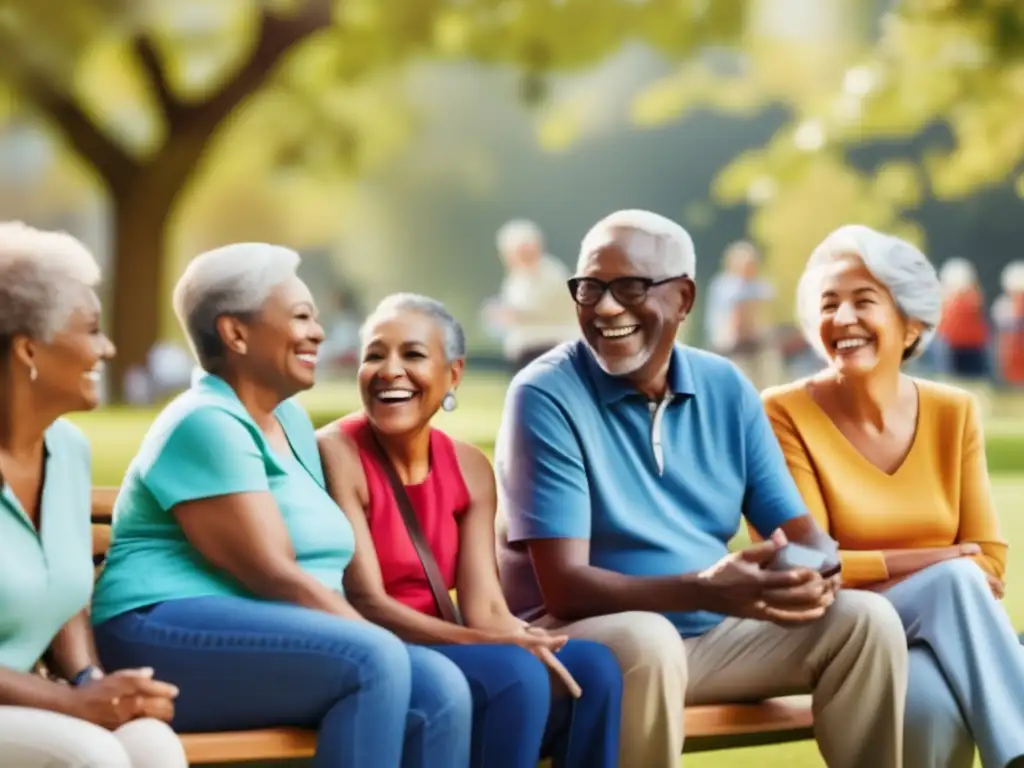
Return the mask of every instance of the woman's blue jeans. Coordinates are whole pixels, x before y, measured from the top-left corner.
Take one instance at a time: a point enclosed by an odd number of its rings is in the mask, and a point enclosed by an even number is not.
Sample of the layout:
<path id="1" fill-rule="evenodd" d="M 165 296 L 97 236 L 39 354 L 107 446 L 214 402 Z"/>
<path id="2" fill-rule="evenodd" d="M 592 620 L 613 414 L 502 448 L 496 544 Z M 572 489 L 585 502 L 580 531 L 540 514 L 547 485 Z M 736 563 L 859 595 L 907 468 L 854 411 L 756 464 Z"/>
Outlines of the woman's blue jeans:
<path id="1" fill-rule="evenodd" d="M 468 679 L 473 699 L 473 728 L 471 765 L 475 768 L 535 768 L 540 756 L 551 756 L 558 768 L 613 768 L 617 765 L 622 691 L 622 674 L 614 654 L 604 645 L 592 641 L 571 640 L 557 655 L 583 689 L 583 697 L 574 701 L 566 694 L 553 698 L 549 671 L 536 657 L 519 647 L 506 645 L 451 645 L 430 647 L 453 661 Z"/>
<path id="2" fill-rule="evenodd" d="M 101 660 L 107 669 L 153 667 L 157 677 L 181 688 L 173 724 L 179 732 L 228 731 L 292 725 L 319 729 L 315 768 L 349 768 L 356 765 L 378 768 L 465 768 L 469 763 L 473 703 L 465 675 L 448 658 L 424 647 L 408 646 L 389 632 L 372 624 L 343 619 L 311 609 L 237 597 L 214 596 L 168 601 L 146 609 L 126 613 L 95 627 L 96 640 Z"/>

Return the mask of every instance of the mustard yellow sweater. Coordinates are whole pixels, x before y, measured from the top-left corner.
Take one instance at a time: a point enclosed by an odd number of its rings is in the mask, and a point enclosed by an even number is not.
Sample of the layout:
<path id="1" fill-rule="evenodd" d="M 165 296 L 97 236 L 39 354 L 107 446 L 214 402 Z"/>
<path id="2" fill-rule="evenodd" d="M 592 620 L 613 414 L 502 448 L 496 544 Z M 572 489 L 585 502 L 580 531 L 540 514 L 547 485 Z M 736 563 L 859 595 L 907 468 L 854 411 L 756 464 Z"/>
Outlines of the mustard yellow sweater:
<path id="1" fill-rule="evenodd" d="M 975 399 L 963 390 L 923 380 L 915 380 L 919 395 L 918 433 L 902 465 L 891 475 L 876 467 L 857 451 L 810 395 L 803 381 L 766 391 L 762 399 L 789 466 L 809 511 L 839 544 L 845 584 L 854 587 L 889 579 L 882 550 L 940 547 L 969 542 L 978 543 L 983 553 L 972 558 L 988 573 L 1003 578 L 1007 548 L 992 501 L 979 413 Z"/>

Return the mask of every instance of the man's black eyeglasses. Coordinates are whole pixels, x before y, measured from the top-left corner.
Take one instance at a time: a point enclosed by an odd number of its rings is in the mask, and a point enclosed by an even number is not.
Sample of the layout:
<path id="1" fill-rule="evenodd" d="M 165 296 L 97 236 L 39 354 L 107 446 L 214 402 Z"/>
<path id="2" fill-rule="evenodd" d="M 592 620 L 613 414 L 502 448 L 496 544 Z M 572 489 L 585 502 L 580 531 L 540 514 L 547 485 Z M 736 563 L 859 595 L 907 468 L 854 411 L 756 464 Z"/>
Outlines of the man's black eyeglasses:
<path id="1" fill-rule="evenodd" d="M 609 290 L 617 303 L 624 307 L 635 306 L 644 302 L 650 288 L 688 277 L 686 273 L 658 280 L 644 277 L 623 277 L 608 281 L 590 277 L 575 277 L 568 280 L 567 284 L 572 298 L 578 305 L 588 307 L 596 305 Z"/>

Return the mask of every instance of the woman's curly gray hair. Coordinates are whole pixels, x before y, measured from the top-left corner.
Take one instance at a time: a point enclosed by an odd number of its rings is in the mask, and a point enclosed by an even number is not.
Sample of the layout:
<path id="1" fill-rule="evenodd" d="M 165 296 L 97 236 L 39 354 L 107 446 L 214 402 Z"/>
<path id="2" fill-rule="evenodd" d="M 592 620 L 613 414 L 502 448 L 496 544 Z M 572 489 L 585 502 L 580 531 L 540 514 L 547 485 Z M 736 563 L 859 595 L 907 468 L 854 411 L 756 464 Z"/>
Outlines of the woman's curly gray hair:
<path id="1" fill-rule="evenodd" d="M 39 230 L 19 222 L 1 222 L 0 227 L 0 347 L 6 352 L 15 336 L 22 335 L 48 342 L 67 322 L 74 310 L 80 306 L 86 291 L 95 288 L 100 280 L 100 270 L 92 254 L 81 242 L 67 233 Z"/>
<path id="2" fill-rule="evenodd" d="M 820 318 L 820 285 L 824 265 L 844 256 L 858 256 L 871 273 L 889 292 L 903 316 L 909 320 L 915 320 L 925 326 L 922 334 L 904 353 L 904 360 L 920 355 L 932 340 L 941 315 L 942 293 L 939 277 L 933 265 L 921 251 L 909 242 L 862 225 L 845 225 L 830 233 L 811 254 L 799 283 L 797 293 L 797 313 L 805 339 L 820 355 L 825 356 L 818 329 Z"/>

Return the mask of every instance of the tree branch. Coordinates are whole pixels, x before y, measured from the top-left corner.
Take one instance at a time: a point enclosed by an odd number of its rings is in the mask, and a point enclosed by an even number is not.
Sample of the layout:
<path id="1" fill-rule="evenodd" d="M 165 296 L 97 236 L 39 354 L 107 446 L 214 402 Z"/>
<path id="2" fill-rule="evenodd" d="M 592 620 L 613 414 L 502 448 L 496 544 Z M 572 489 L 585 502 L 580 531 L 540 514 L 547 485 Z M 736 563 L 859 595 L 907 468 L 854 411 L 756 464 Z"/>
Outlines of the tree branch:
<path id="1" fill-rule="evenodd" d="M 16 76 L 24 96 L 65 138 L 72 149 L 99 174 L 110 190 L 115 188 L 136 171 L 137 163 L 125 149 L 98 127 L 73 98 L 57 88 L 47 75 L 28 68 L 21 68 Z"/>
<path id="2" fill-rule="evenodd" d="M 136 55 L 151 86 L 159 108 L 167 124 L 168 133 L 170 132 L 182 106 L 171 88 L 157 51 L 151 38 L 144 33 L 134 38 L 133 45 Z"/>
<path id="3" fill-rule="evenodd" d="M 261 15 L 259 35 L 253 51 L 247 62 L 220 90 L 205 101 L 187 108 L 187 112 L 195 116 L 205 129 L 210 130 L 227 117 L 234 108 L 263 84 L 281 58 L 290 48 L 330 25 L 332 18 L 332 0 L 307 0 L 302 12 L 294 16 L 282 17 L 265 10 Z"/>

